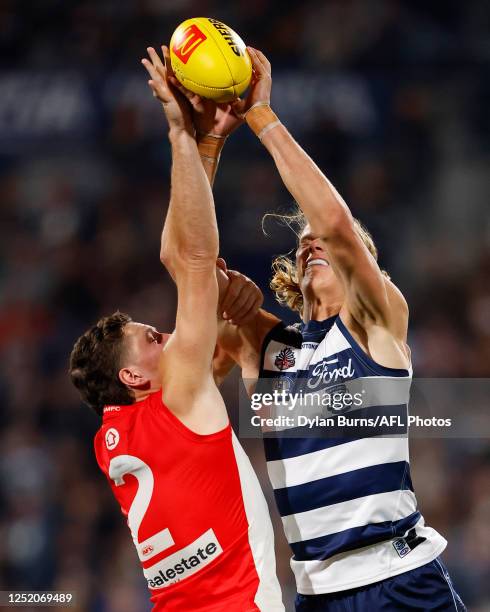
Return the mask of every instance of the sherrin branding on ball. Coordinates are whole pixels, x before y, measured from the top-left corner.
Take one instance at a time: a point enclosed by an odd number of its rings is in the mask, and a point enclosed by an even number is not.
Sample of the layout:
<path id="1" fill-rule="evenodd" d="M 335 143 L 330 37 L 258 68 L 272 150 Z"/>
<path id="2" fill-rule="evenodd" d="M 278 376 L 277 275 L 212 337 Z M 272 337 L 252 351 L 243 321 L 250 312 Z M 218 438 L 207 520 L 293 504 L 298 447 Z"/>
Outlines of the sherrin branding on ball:
<path id="1" fill-rule="evenodd" d="M 212 99 L 218 102 L 227 102 L 241 95 L 247 88 L 250 82 L 252 74 L 252 65 L 244 42 L 231 28 L 216 19 L 201 17 L 186 20 L 177 27 L 170 41 L 170 55 L 172 68 L 177 79 L 188 89 L 206 98 Z"/>

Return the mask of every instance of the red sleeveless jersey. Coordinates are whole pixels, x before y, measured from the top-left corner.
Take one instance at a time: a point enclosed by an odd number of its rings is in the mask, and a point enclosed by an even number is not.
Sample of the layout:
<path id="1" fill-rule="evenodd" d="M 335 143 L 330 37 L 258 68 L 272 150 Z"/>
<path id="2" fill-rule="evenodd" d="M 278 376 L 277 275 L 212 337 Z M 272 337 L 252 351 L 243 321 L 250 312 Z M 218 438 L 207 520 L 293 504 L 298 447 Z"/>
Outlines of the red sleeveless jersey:
<path id="1" fill-rule="evenodd" d="M 272 528 L 266 502 L 253 469 L 230 426 L 214 434 L 201 435 L 191 431 L 164 405 L 159 391 L 142 401 L 129 406 L 107 406 L 104 410 L 102 425 L 95 437 L 95 451 L 98 464 L 108 479 L 114 494 L 127 520 L 150 591 L 155 611 L 178 612 L 192 611 L 221 612 L 283 611 L 280 590 L 276 577 Z"/>

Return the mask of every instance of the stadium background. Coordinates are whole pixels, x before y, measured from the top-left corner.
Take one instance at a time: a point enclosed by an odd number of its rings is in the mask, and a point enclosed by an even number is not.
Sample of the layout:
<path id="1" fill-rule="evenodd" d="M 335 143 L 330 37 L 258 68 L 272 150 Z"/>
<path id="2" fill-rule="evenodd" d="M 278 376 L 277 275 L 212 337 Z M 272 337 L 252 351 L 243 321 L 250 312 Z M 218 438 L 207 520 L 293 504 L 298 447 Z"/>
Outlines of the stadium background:
<path id="1" fill-rule="evenodd" d="M 209 15 L 223 20 L 271 58 L 274 79 L 273 102 L 281 118 L 338 187 L 354 212 L 372 230 L 381 253 L 381 262 L 406 295 L 411 308 L 410 342 L 417 376 L 482 377 L 490 376 L 490 236 L 488 163 L 490 154 L 489 10 L 486 0 L 431 2 L 420 1 L 356 0 L 314 2 L 117 0 L 1 0 L 0 5 L 0 202 L 2 237 L 0 244 L 0 535 L 0 588 L 75 589 L 79 598 L 78 610 L 94 612 L 133 612 L 147 609 L 147 592 L 127 529 L 92 454 L 92 437 L 99 419 L 80 403 L 67 377 L 67 357 L 75 338 L 98 317 L 119 308 L 166 331 L 173 327 L 175 290 L 158 262 L 159 234 L 168 197 L 169 149 L 164 118 L 146 86 L 146 75 L 139 63 L 147 45 L 166 41 L 177 24 L 188 16 Z M 464 599 L 473 611 L 489 610 L 490 546 L 490 454 L 487 440 L 415 440 L 411 453 L 416 492 L 427 521 L 450 540 L 444 558 Z M 262 213 L 291 204 L 270 159 L 244 127 L 226 144 L 215 188 L 223 255 L 231 267 L 247 273 L 266 290 L 271 255 L 291 249 L 293 237 L 273 226 L 265 237 L 260 228 Z M 279 527 L 277 534 L 278 567 L 286 599 L 292 601 L 293 585 L 288 565 L 289 553 Z M 247 440 L 246 445 L 263 479 L 265 475 L 260 445 Z M 224 386 L 228 407 L 236 417 L 236 376 Z M 266 307 L 287 316 L 266 291 Z"/>

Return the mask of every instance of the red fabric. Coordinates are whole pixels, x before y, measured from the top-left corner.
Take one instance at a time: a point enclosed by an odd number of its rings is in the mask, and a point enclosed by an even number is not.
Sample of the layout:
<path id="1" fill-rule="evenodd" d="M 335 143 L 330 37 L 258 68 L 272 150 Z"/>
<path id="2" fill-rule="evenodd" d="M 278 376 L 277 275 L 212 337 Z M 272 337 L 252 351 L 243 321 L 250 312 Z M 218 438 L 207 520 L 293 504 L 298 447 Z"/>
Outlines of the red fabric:
<path id="1" fill-rule="evenodd" d="M 157 391 L 146 399 L 131 406 L 106 407 L 101 428 L 96 434 L 94 444 L 98 464 L 108 479 L 123 514 L 127 516 L 140 485 L 136 477 L 130 473 L 123 476 L 124 484 L 117 486 L 109 476 L 110 459 L 123 455 L 130 455 L 144 462 L 153 474 L 154 484 L 150 502 L 141 521 L 137 536 L 140 543 L 168 527 L 175 543 L 149 560 L 143 561 L 142 566 L 147 569 L 172 555 L 170 577 L 181 580 L 165 580 L 165 586 L 151 587 L 151 601 L 155 604 L 154 611 L 181 612 L 188 610 L 246 612 L 259 610 L 253 602 L 259 582 L 248 538 L 248 528 L 237 465 L 232 444 L 232 431 L 230 426 L 219 432 L 209 435 L 196 434 L 183 425 L 162 402 L 161 393 Z M 195 563 L 199 569 L 187 571 L 177 553 L 190 545 L 211 529 L 223 552 L 208 556 L 202 547 L 200 557 L 184 564 Z M 175 568 L 183 573 L 177 576 Z M 212 544 L 207 550 L 214 550 Z"/>

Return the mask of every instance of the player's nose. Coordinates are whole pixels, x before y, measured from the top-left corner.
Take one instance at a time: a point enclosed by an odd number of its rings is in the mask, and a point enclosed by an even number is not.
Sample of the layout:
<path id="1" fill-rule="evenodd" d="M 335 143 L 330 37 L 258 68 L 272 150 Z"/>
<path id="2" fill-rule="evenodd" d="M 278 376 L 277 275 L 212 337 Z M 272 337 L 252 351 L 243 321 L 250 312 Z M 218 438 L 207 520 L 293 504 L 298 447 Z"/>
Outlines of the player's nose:
<path id="1" fill-rule="evenodd" d="M 324 250 L 321 244 L 320 239 L 314 239 L 310 244 L 310 252 L 312 253 L 319 252 L 323 252 Z"/>

